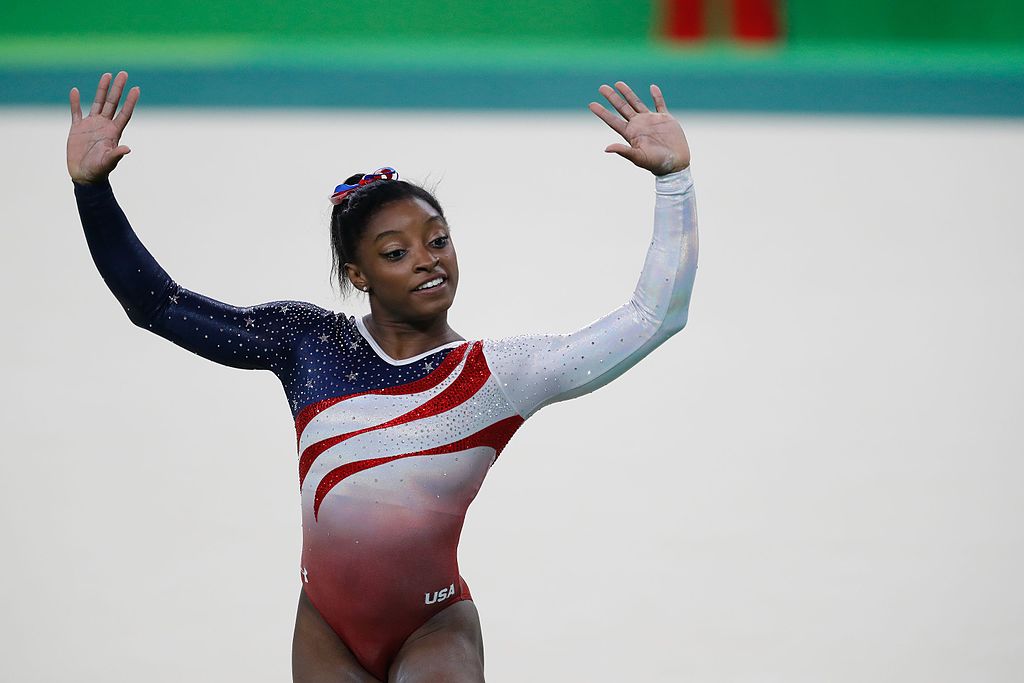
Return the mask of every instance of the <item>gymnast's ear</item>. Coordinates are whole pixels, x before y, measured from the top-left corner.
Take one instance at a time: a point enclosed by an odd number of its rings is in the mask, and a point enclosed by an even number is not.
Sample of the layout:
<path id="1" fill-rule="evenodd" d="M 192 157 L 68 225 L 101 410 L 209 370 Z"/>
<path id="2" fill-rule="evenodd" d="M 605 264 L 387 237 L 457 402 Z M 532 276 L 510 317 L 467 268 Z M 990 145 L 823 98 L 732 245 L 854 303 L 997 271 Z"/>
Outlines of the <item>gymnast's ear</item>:
<path id="1" fill-rule="evenodd" d="M 369 284 L 362 272 L 356 264 L 348 262 L 342 264 L 343 271 L 345 278 L 349 280 L 355 288 L 365 292 Z"/>

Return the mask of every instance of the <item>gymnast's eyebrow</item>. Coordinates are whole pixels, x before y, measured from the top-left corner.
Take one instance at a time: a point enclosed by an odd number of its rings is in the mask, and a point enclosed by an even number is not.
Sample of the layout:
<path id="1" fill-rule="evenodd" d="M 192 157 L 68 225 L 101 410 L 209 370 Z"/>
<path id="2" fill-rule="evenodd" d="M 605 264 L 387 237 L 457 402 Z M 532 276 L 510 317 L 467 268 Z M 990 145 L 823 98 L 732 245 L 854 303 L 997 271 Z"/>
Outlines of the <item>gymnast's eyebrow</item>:
<path id="1" fill-rule="evenodd" d="M 443 225 L 448 226 L 446 221 L 441 215 L 434 215 L 425 221 L 424 225 L 428 225 L 434 222 L 439 222 Z M 401 234 L 401 231 L 397 230 L 385 230 L 380 233 L 374 238 L 374 242 L 378 241 L 383 237 L 393 234 Z"/>
<path id="2" fill-rule="evenodd" d="M 395 234 L 401 234 L 401 232 L 397 230 L 387 230 L 378 234 L 375 238 L 375 242 L 388 235 Z"/>

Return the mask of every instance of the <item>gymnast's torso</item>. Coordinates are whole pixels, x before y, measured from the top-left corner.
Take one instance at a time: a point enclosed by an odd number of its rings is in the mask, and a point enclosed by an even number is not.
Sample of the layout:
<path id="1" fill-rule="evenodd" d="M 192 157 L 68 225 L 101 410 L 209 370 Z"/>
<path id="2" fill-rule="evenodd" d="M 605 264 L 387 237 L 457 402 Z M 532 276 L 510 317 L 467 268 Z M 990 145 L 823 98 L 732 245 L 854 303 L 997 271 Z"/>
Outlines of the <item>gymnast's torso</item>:
<path id="1" fill-rule="evenodd" d="M 390 358 L 359 319 L 302 302 L 282 301 L 247 307 L 231 306 L 178 286 L 160 267 L 138 239 L 114 199 L 109 184 L 75 185 L 79 208 L 90 249 L 98 269 L 134 323 L 210 360 L 234 367 L 271 370 L 281 380 L 295 422 L 303 530 L 300 576 L 307 597 L 368 670 L 380 677 L 408 635 L 443 608 L 471 596 L 457 566 L 457 547 L 466 512 L 498 455 L 524 421 L 545 405 L 590 392 L 620 375 L 685 325 L 696 265 L 696 212 L 689 169 L 657 178 L 654 235 L 634 294 L 626 303 L 576 332 L 451 342 L 408 359 Z"/>

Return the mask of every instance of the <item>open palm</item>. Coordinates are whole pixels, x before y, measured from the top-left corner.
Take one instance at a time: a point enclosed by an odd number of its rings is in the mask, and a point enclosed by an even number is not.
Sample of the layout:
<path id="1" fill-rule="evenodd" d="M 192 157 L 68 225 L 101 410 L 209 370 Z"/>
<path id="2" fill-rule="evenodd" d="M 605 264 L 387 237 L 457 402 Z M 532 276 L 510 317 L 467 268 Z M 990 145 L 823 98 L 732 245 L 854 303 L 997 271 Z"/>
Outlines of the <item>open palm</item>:
<path id="1" fill-rule="evenodd" d="M 660 88 L 654 84 L 650 87 L 656 111 L 652 113 L 639 97 L 624 82 L 618 81 L 613 88 L 604 84 L 598 90 L 618 112 L 618 117 L 596 102 L 591 102 L 588 108 L 621 136 L 629 145 L 617 143 L 608 146 L 605 151 L 618 154 L 638 166 L 646 169 L 657 175 L 663 175 L 686 168 L 690 163 L 690 151 L 683 130 L 677 121 L 668 111 Z"/>
<path id="2" fill-rule="evenodd" d="M 120 144 L 120 138 L 131 117 L 140 92 L 138 87 L 132 88 L 128 93 L 121 111 L 115 115 L 116 109 L 128 77 L 126 72 L 122 71 L 114 78 L 108 73 L 102 75 L 88 117 L 82 118 L 78 88 L 71 89 L 70 98 L 72 121 L 67 144 L 67 167 L 73 181 L 83 184 L 95 183 L 104 180 L 123 157 L 131 151 L 128 147 Z"/>

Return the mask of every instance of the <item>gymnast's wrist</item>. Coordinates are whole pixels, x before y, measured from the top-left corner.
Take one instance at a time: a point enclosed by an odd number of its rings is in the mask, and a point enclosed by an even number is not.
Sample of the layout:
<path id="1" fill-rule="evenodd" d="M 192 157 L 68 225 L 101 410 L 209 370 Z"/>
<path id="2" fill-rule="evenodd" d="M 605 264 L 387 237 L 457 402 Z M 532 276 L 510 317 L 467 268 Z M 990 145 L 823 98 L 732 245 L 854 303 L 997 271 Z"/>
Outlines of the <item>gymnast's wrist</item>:
<path id="1" fill-rule="evenodd" d="M 72 180 L 76 198 L 81 201 L 86 200 L 103 199 L 112 196 L 113 192 L 108 178 L 105 177 L 94 182 L 80 182 L 76 180 Z"/>
<path id="2" fill-rule="evenodd" d="M 658 194 L 677 194 L 685 192 L 692 186 L 693 182 L 690 168 L 692 167 L 688 166 L 680 170 L 656 177 L 656 190 Z"/>

